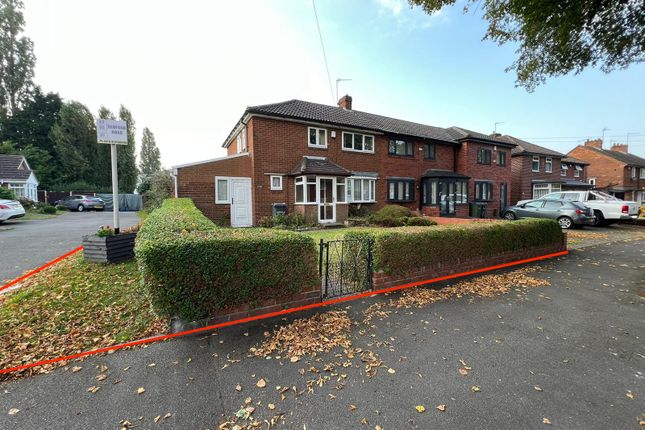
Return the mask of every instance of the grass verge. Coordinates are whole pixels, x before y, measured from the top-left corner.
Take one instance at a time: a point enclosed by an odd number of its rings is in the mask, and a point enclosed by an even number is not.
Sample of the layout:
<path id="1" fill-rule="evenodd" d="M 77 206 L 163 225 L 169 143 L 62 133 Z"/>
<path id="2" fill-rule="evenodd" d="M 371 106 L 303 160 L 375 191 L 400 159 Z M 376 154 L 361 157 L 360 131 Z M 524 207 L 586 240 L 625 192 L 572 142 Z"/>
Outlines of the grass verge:
<path id="1" fill-rule="evenodd" d="M 78 253 L 35 275 L 22 283 L 19 289 L 0 295 L 0 369 L 8 368 L 117 344 L 166 332 L 168 321 L 155 315 L 146 296 L 138 281 L 139 275 L 134 261 L 116 265 L 107 265 L 87 263 L 82 259 L 82 253 Z M 60 363 L 28 369 L 20 374 L 47 373 L 54 367 L 67 364 Z M 10 374 L 0 374 L 0 380 L 10 379 L 21 375 L 14 372 Z"/>

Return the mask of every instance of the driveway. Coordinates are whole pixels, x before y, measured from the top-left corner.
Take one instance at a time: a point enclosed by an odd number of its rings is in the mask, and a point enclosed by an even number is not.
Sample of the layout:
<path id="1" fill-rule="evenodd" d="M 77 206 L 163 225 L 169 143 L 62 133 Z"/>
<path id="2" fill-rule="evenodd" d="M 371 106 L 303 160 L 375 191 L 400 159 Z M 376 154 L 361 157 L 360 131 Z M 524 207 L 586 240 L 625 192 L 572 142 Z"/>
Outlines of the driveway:
<path id="1" fill-rule="evenodd" d="M 36 268 L 49 261 L 81 245 L 81 236 L 96 232 L 101 225 L 113 225 L 112 212 L 97 212 L 92 211 L 83 213 L 73 212 L 68 212 L 57 217 L 43 220 L 11 220 L 0 225 L 0 250 L 1 254 L 0 265 L 0 285 L 21 275 L 26 271 Z M 138 218 L 135 212 L 122 212 L 119 217 L 122 228 L 132 226 L 138 222 Z"/>
<path id="2" fill-rule="evenodd" d="M 260 428 L 269 430 L 272 417 L 281 414 L 283 419 L 275 428 L 302 430 L 333 429 L 426 429 L 430 428 L 561 429 L 638 429 L 645 416 L 645 292 L 639 289 L 645 282 L 645 241 L 596 245 L 539 265 L 531 276 L 550 280 L 550 286 L 511 290 L 508 294 L 487 298 L 461 297 L 418 307 L 393 309 L 389 317 L 365 323 L 363 311 L 372 304 L 385 302 L 399 295 L 378 296 L 328 309 L 345 311 L 353 322 L 348 336 L 357 355 L 350 357 L 340 348 L 295 362 L 277 353 L 259 359 L 248 352 L 264 340 L 266 332 L 312 313 L 241 325 L 193 337 L 187 337 L 93 358 L 47 374 L 0 384 L 0 429 L 62 428 L 217 429 L 219 424 L 245 406 L 252 406 Z M 371 378 L 359 351 L 372 350 L 384 363 Z"/>

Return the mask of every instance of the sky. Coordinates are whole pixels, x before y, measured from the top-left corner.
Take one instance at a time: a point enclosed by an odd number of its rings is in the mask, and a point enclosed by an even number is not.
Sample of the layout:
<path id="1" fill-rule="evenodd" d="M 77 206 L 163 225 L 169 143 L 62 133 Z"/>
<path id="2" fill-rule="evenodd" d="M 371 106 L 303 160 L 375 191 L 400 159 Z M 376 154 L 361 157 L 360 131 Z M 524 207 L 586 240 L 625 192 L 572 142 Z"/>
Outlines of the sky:
<path id="1" fill-rule="evenodd" d="M 432 17 L 402 0 L 315 0 L 329 69 L 328 78 L 311 0 L 265 0 L 231 1 L 187 0 L 179 2 L 161 0 L 25 0 L 25 34 L 33 40 L 36 58 L 35 82 L 45 90 L 59 93 L 66 100 L 78 100 L 96 113 L 102 104 L 116 112 L 122 103 L 133 112 L 139 146 L 143 127 L 152 129 L 165 167 L 224 156 L 222 143 L 247 106 L 297 99 L 335 105 L 335 78 L 352 79 L 339 84 L 339 95 L 351 94 L 354 109 L 441 127 L 458 126 L 486 133 L 500 131 L 565 153 L 586 139 L 605 136 L 605 144 L 629 142 L 630 151 L 645 158 L 645 63 L 608 74 L 590 68 L 579 75 L 551 78 L 531 94 L 515 85 L 515 73 L 504 71 L 515 59 L 515 47 L 481 40 L 487 28 L 480 11 L 463 14 L 462 6 L 446 7 Z"/>

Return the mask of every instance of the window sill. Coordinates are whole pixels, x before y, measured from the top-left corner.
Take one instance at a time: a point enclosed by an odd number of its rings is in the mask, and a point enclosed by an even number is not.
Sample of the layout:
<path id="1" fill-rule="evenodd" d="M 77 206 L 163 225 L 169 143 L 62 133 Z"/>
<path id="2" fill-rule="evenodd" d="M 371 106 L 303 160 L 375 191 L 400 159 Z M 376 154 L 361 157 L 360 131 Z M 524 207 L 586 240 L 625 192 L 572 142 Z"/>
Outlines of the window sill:
<path id="1" fill-rule="evenodd" d="M 351 201 L 346 203 L 357 204 L 372 204 L 377 202 L 375 201 Z"/>
<path id="2" fill-rule="evenodd" d="M 328 149 L 328 146 L 322 146 L 312 145 L 308 145 L 308 148 L 313 149 Z"/>
<path id="3" fill-rule="evenodd" d="M 364 151 L 360 150 L 350 149 L 343 147 L 341 151 L 350 152 L 365 154 L 374 155 L 374 151 Z"/>
<path id="4" fill-rule="evenodd" d="M 388 198 L 387 202 L 392 203 L 414 203 L 417 201 L 415 200 L 389 200 Z"/>
<path id="5" fill-rule="evenodd" d="M 408 155 L 400 154 L 396 154 L 388 153 L 388 156 L 400 158 L 414 159 L 415 158 L 414 154 Z"/>

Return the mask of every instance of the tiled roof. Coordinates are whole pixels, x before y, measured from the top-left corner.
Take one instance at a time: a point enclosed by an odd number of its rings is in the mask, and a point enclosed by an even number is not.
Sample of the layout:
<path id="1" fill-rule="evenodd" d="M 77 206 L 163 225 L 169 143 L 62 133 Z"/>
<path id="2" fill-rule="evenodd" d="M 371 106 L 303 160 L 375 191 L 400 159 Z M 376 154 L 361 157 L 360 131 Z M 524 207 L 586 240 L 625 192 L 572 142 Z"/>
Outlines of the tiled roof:
<path id="1" fill-rule="evenodd" d="M 562 158 L 561 162 L 565 163 L 576 164 L 584 165 L 588 165 L 591 164 L 587 162 L 573 157 L 565 156 L 567 157 Z"/>
<path id="2" fill-rule="evenodd" d="M 597 148 L 588 146 L 587 148 L 592 150 L 603 154 L 628 165 L 634 165 L 640 167 L 645 167 L 645 159 L 644 159 L 633 154 L 625 153 L 617 151 L 602 149 Z"/>
<path id="3" fill-rule="evenodd" d="M 562 153 L 531 143 L 509 135 L 504 135 L 499 138 L 511 143 L 518 145 L 512 150 L 512 155 L 530 155 L 543 155 L 557 157 L 564 157 L 566 156 Z"/>
<path id="4" fill-rule="evenodd" d="M 294 99 L 284 102 L 247 107 L 245 114 L 256 114 L 336 125 L 376 132 L 389 133 L 425 139 L 429 139 L 456 144 L 462 139 L 470 137 L 493 142 L 507 143 L 483 134 L 453 127 L 447 129 L 384 116 L 360 111 L 339 108 L 341 107 L 308 102 Z M 225 147 L 242 120 L 239 120 L 225 141 Z"/>
<path id="5" fill-rule="evenodd" d="M 497 135 L 488 135 L 459 127 L 454 126 L 447 129 L 448 133 L 456 140 L 467 139 L 469 138 L 474 139 L 489 141 L 506 145 L 510 145 L 514 147 L 515 143 L 502 139 Z"/>
<path id="6" fill-rule="evenodd" d="M 21 155 L 8 155 L 0 154 L 0 179 L 7 179 L 24 180 L 28 179 L 32 171 L 26 162 L 23 164 L 22 168 L 19 168 L 21 164 L 26 159 Z"/>
<path id="7" fill-rule="evenodd" d="M 291 170 L 290 175 L 312 174 L 320 175 L 343 176 L 351 176 L 351 172 L 347 170 L 325 157 L 316 157 L 304 156 L 298 165 Z"/>
<path id="8" fill-rule="evenodd" d="M 589 189 L 593 188 L 593 185 L 589 184 L 589 183 L 577 180 L 565 179 L 562 183 L 562 185 L 573 188 L 576 188 Z"/>

